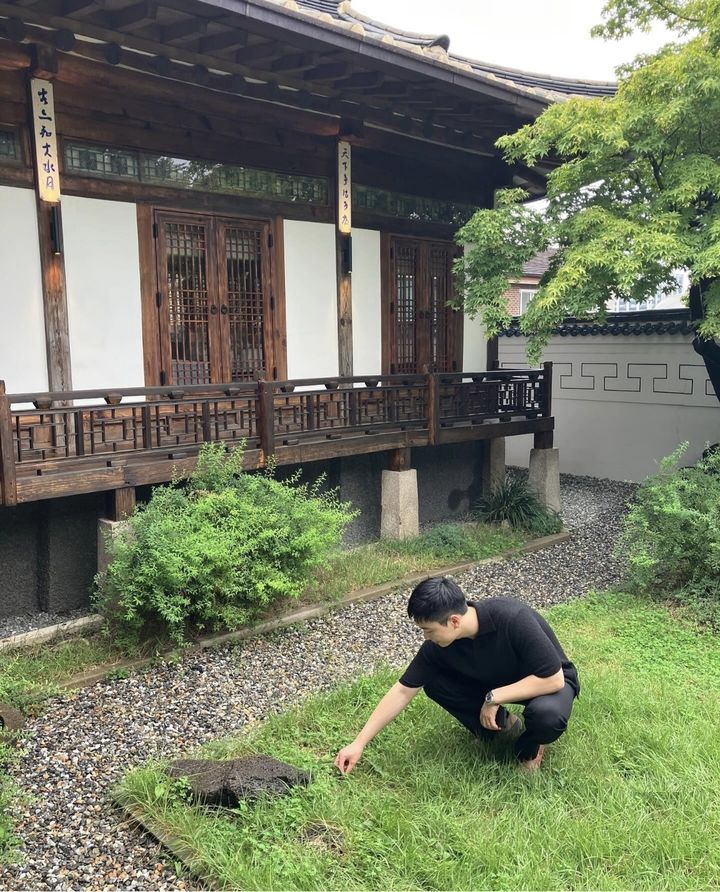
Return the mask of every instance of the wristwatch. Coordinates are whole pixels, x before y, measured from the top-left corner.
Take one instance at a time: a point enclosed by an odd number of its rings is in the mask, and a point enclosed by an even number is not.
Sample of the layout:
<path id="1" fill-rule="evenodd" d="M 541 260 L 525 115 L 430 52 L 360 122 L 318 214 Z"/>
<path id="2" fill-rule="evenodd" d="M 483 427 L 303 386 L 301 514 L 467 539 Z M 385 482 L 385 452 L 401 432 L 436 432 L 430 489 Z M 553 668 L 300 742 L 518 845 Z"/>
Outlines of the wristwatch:
<path id="1" fill-rule="evenodd" d="M 485 698 L 485 704 L 493 704 L 496 702 L 494 696 L 494 692 L 495 691 L 491 690 L 486 693 Z"/>

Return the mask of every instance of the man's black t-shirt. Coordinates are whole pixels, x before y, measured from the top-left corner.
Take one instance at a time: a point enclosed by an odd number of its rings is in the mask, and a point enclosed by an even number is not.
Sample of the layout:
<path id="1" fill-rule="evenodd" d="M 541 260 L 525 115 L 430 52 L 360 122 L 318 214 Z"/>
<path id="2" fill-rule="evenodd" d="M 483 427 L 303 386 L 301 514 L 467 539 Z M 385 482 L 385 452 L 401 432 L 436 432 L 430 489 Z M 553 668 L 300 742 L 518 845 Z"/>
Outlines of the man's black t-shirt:
<path id="1" fill-rule="evenodd" d="M 494 688 L 512 684 L 529 675 L 548 678 L 562 668 L 567 682 L 573 687 L 577 697 L 580 687 L 575 666 L 569 661 L 552 629 L 542 616 L 526 605 L 511 598 L 492 598 L 468 604 L 477 612 L 479 630 L 476 637 L 459 639 L 444 648 L 430 641 L 425 641 L 399 681 L 407 687 L 423 687 L 439 673 L 457 676 L 460 683 L 475 682 L 482 694 Z"/>

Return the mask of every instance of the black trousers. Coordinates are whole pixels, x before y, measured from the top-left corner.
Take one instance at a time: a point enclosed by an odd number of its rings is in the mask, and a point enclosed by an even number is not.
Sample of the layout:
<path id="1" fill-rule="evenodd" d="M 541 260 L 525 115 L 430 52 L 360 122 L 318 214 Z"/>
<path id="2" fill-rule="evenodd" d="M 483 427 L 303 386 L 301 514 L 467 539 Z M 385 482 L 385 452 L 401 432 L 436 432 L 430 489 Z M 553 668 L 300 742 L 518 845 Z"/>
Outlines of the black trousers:
<path id="1" fill-rule="evenodd" d="M 520 703 L 524 708 L 524 733 L 515 741 L 515 751 L 519 760 L 524 761 L 532 759 L 536 756 L 540 745 L 550 743 L 558 739 L 566 729 L 576 693 L 574 689 L 567 681 L 564 688 L 555 693 L 539 696 Z M 446 675 L 438 675 L 432 682 L 425 685 L 424 690 L 427 695 L 466 727 L 473 734 L 484 739 L 493 740 L 499 732 L 486 729 L 480 724 L 480 712 L 486 692 L 480 692 L 472 682 Z M 508 715 L 507 710 L 501 706 L 497 711 L 496 722 L 503 729 Z"/>

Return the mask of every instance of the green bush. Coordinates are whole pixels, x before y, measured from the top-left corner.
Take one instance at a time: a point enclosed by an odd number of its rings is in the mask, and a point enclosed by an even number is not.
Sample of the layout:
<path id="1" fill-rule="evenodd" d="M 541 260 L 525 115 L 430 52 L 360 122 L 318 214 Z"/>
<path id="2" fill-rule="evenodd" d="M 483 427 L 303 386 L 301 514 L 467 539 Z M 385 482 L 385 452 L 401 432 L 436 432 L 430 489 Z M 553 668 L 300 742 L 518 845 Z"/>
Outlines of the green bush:
<path id="1" fill-rule="evenodd" d="M 710 452 L 693 467 L 677 467 L 689 444 L 683 443 L 673 454 L 662 461 L 659 473 L 647 479 L 638 489 L 629 510 L 620 542 L 621 553 L 627 561 L 628 583 L 635 591 L 663 595 L 677 595 L 718 615 L 720 588 L 720 452 Z"/>
<path id="2" fill-rule="evenodd" d="M 562 528 L 562 522 L 558 514 L 544 506 L 530 488 L 526 478 L 515 475 L 507 475 L 501 484 L 493 491 L 481 499 L 473 508 L 473 512 L 478 519 L 486 523 L 507 524 L 513 529 L 532 533 L 538 536 L 550 535 L 559 532 Z"/>
<path id="3" fill-rule="evenodd" d="M 156 488 L 148 505 L 138 507 L 121 534 L 107 542 L 112 561 L 106 573 L 97 576 L 96 606 L 107 617 L 116 640 L 132 646 L 145 637 L 169 637 L 180 644 L 193 631 L 221 628 L 232 629 L 247 623 L 280 597 L 296 598 L 301 594 L 313 570 L 322 565 L 354 515 L 348 505 L 340 503 L 335 492 L 321 492 L 322 479 L 312 486 L 299 483 L 299 474 L 281 483 L 268 474 L 253 474 L 242 471 L 242 448 L 227 454 L 223 444 L 204 444 L 195 471 L 187 480 Z"/>

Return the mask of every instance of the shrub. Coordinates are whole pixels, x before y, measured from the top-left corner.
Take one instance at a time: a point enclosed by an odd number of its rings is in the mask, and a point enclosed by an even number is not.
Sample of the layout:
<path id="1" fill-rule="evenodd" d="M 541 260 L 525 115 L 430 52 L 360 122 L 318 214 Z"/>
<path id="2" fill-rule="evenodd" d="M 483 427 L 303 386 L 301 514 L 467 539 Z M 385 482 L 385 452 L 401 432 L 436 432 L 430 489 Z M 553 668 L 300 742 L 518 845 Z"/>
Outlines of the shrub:
<path id="1" fill-rule="evenodd" d="M 659 473 L 647 479 L 638 489 L 629 510 L 620 542 L 621 553 L 627 561 L 628 584 L 636 591 L 663 595 L 679 594 L 684 600 L 717 605 L 720 588 L 720 452 L 709 450 L 696 465 L 682 468 L 678 465 L 689 444 L 683 443 L 673 454 L 662 461 Z"/>
<path id="2" fill-rule="evenodd" d="M 268 474 L 253 474 L 242 471 L 242 448 L 227 453 L 223 444 L 204 444 L 195 471 L 187 480 L 176 480 L 170 485 L 156 488 L 148 505 L 138 507 L 124 531 L 107 542 L 112 561 L 106 573 L 97 577 L 96 598 L 98 609 L 106 615 L 117 640 L 126 645 L 133 644 L 152 634 L 182 642 L 190 631 L 220 628 L 232 629 L 247 623 L 280 597 L 296 598 L 301 594 L 313 569 L 322 565 L 354 515 L 348 505 L 340 503 L 335 492 L 321 492 L 323 479 L 312 485 L 299 483 L 299 474 L 281 483 Z"/>
<path id="3" fill-rule="evenodd" d="M 562 522 L 558 514 L 547 508 L 530 489 L 525 477 L 507 475 L 501 484 L 492 492 L 482 498 L 474 507 L 474 514 L 484 522 L 500 524 L 504 522 L 513 529 L 526 531 L 541 536 L 557 533 L 562 529 Z"/>

